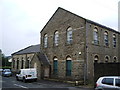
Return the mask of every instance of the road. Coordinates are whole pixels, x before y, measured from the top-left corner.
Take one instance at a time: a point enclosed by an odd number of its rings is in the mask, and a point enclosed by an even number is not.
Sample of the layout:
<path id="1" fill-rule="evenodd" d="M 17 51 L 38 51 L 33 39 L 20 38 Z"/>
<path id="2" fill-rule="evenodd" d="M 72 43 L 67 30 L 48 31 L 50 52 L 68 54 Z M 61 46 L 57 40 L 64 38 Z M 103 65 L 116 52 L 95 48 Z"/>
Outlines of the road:
<path id="1" fill-rule="evenodd" d="M 45 90 L 43 89 L 48 90 L 57 90 L 55 89 L 60 90 L 94 90 L 92 89 L 87 88 L 77 87 L 71 86 L 71 84 L 69 84 L 58 82 L 50 81 L 42 80 L 35 82 L 29 82 L 25 83 L 21 81 L 16 81 L 15 77 L 2 77 L 2 81 L 1 80 L 0 82 L 2 82 L 2 86 L 3 89 L 1 90 L 19 90 L 17 89 L 21 90 L 25 90 L 23 89 L 27 90 L 25 89 L 30 90 Z"/>

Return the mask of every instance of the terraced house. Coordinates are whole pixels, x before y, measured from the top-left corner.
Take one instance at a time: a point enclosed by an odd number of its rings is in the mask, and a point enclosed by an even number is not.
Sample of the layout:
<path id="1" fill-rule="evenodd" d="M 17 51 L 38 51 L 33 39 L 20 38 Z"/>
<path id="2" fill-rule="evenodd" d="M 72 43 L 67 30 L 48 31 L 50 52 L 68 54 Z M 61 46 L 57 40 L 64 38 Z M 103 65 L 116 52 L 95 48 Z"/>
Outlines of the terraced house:
<path id="1" fill-rule="evenodd" d="M 112 62 L 119 63 L 120 61 L 120 33 L 110 28 L 92 21 L 79 16 L 66 10 L 62 8 L 58 8 L 57 10 L 50 19 L 44 27 L 41 32 L 41 49 L 43 52 L 47 57 L 50 62 L 51 67 L 50 70 L 50 78 L 62 79 L 67 80 L 93 80 L 94 78 L 94 63 L 114 63 Z"/>

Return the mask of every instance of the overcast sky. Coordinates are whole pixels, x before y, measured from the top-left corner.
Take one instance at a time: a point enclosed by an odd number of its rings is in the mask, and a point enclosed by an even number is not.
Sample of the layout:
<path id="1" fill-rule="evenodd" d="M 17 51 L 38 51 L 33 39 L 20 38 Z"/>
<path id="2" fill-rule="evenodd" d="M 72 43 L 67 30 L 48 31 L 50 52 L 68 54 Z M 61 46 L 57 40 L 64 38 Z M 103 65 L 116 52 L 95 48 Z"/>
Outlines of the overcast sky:
<path id="1" fill-rule="evenodd" d="M 0 39 L 0 48 L 2 48 L 2 52 L 6 55 L 10 55 L 15 52 L 28 46 L 38 44 L 40 43 L 40 32 L 50 18 L 57 9 L 59 7 L 61 7 L 74 13 L 78 15 L 96 22 L 114 29 L 117 30 L 118 30 L 118 1 L 120 1 L 120 0 L 0 0 L 0 34 L 1 32 Z"/>

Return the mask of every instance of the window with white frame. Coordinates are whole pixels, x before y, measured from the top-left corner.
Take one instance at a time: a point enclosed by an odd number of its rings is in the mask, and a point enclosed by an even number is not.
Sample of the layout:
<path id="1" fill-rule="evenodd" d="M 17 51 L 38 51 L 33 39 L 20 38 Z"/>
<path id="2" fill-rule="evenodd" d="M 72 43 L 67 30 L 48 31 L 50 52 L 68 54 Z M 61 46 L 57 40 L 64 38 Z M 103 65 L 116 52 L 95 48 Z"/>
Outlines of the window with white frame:
<path id="1" fill-rule="evenodd" d="M 115 55 L 113 58 L 113 62 L 117 62 L 117 57 Z"/>
<path id="2" fill-rule="evenodd" d="M 46 33 L 44 36 L 44 48 L 47 48 L 48 39 L 48 35 Z"/>
<path id="3" fill-rule="evenodd" d="M 58 46 L 59 40 L 59 34 L 57 30 L 54 34 L 54 45 L 57 46 Z"/>
<path id="4" fill-rule="evenodd" d="M 98 55 L 95 55 L 94 60 L 95 63 L 98 62 L 99 58 Z"/>
<path id="5" fill-rule="evenodd" d="M 96 28 L 94 28 L 94 33 L 93 31 L 94 37 L 94 44 L 99 44 L 99 40 L 98 29 Z"/>
<path id="6" fill-rule="evenodd" d="M 106 56 L 105 57 L 105 62 L 108 62 L 110 58 L 108 55 Z"/>
<path id="7" fill-rule="evenodd" d="M 67 30 L 67 43 L 70 44 L 72 43 L 73 39 L 72 34 L 73 32 L 71 27 L 70 26 Z"/>
<path id="8" fill-rule="evenodd" d="M 108 34 L 107 30 L 106 32 L 105 30 L 104 36 L 104 40 L 105 46 L 109 46 Z"/>
<path id="9" fill-rule="evenodd" d="M 113 34 L 113 45 L 114 49 L 116 46 L 116 36 L 117 35 Z"/>

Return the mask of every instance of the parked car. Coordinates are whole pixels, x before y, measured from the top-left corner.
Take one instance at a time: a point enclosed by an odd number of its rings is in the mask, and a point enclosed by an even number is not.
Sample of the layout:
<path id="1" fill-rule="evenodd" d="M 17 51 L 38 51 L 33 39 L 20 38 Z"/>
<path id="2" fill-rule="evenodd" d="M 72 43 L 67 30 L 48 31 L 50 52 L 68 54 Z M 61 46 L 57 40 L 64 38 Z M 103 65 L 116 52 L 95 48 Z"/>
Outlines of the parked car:
<path id="1" fill-rule="evenodd" d="M 20 69 L 19 73 L 16 74 L 16 80 L 23 80 L 21 81 L 25 82 L 29 80 L 33 80 L 36 81 L 37 79 L 37 73 L 35 68 L 31 68 L 27 69 Z"/>
<path id="2" fill-rule="evenodd" d="M 97 80 L 96 84 L 96 86 L 95 90 L 120 90 L 120 76 L 103 76 L 105 77 L 101 77 Z"/>
<path id="3" fill-rule="evenodd" d="M 2 74 L 2 76 L 12 76 L 12 73 L 10 69 L 3 69 Z"/>

